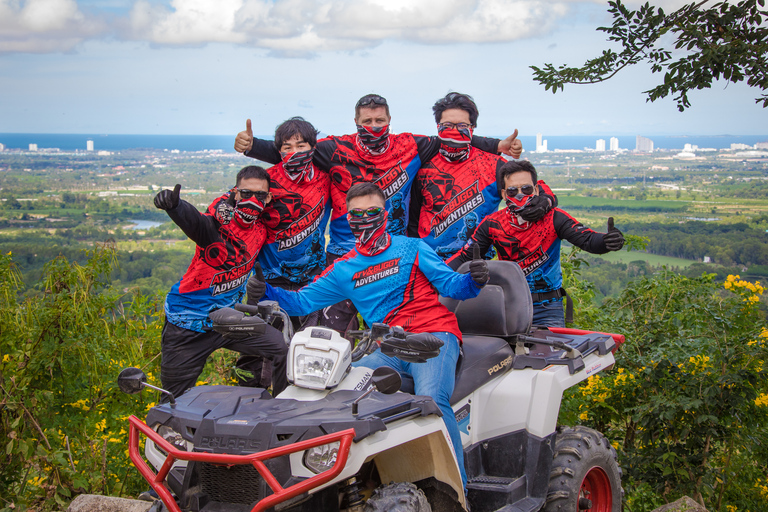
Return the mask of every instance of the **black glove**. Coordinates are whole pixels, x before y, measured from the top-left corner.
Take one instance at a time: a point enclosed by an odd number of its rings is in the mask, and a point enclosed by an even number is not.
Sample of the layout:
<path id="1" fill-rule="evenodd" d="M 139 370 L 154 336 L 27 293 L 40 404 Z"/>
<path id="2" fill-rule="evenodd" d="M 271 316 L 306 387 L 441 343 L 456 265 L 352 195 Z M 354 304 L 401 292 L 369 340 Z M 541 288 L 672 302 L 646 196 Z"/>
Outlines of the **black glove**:
<path id="1" fill-rule="evenodd" d="M 535 196 L 532 196 L 528 203 L 517 213 L 524 221 L 531 222 L 535 222 L 542 218 L 546 213 L 550 211 L 552 207 L 552 202 L 547 195 L 539 195 Z"/>
<path id="2" fill-rule="evenodd" d="M 607 222 L 608 228 L 608 232 L 602 237 L 606 248 L 609 251 L 618 251 L 623 247 L 625 240 L 620 230 L 614 227 L 614 221 L 613 217 L 609 217 Z"/>
<path id="3" fill-rule="evenodd" d="M 254 266 L 254 274 L 248 280 L 246 285 L 247 299 L 247 304 L 252 305 L 256 305 L 266 293 L 266 284 L 260 264 L 257 262 Z"/>
<path id="4" fill-rule="evenodd" d="M 160 191 L 154 198 L 154 204 L 158 209 L 169 210 L 176 208 L 178 206 L 181 186 L 180 184 L 176 184 L 173 191 L 165 189 Z"/>
<path id="5" fill-rule="evenodd" d="M 227 199 L 227 200 L 219 202 L 215 210 L 215 219 L 222 225 L 228 225 L 234 215 L 236 203 L 235 191 L 231 190 Z"/>
<path id="6" fill-rule="evenodd" d="M 469 265 L 469 271 L 472 278 L 478 285 L 483 286 L 490 280 L 489 272 L 486 261 L 481 258 L 479 245 L 475 244 L 473 246 L 473 259 Z"/>
<path id="7" fill-rule="evenodd" d="M 441 348 L 445 342 L 430 333 L 419 333 L 400 337 L 396 334 L 388 334 L 381 340 L 380 347 L 382 354 L 400 359 L 407 362 L 422 363 L 431 358 L 438 356 Z"/>
<path id="8" fill-rule="evenodd" d="M 257 334 L 263 334 L 266 330 L 266 324 L 263 319 L 257 316 L 246 316 L 243 312 L 227 307 L 212 311 L 209 315 L 212 325 L 213 330 L 221 334 L 226 338 L 231 339 L 245 339 Z"/>

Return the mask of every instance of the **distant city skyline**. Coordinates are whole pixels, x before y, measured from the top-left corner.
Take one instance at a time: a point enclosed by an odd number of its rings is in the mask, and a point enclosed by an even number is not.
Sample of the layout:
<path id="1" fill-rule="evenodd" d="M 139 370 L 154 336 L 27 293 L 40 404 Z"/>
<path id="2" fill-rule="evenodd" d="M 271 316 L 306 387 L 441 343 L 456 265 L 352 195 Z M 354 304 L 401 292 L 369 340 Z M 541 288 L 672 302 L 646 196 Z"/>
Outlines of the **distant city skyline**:
<path id="1" fill-rule="evenodd" d="M 691 108 L 680 114 L 671 98 L 648 104 L 643 93 L 664 78 L 641 65 L 624 71 L 603 84 L 567 86 L 555 96 L 533 81 L 530 66 L 548 63 L 578 65 L 609 48 L 616 49 L 596 27 L 610 25 L 607 4 L 576 0 L 277 0 L 0 0 L 3 14 L 0 31 L 0 133 L 236 135 L 251 117 L 255 133 L 270 134 L 286 118 L 300 114 L 326 134 L 354 133 L 354 103 L 363 95 L 374 91 L 389 99 L 393 130 L 433 135 L 437 131 L 430 107 L 450 90 L 468 93 L 476 99 L 480 112 L 475 133 L 479 135 L 537 134 L 560 135 L 628 136 L 745 134 L 754 135 L 767 131 L 768 111 L 753 102 L 759 91 L 741 84 L 715 83 L 711 89 L 690 92 Z M 668 11 L 682 4 L 680 0 L 662 0 L 654 3 Z M 627 6 L 637 8 L 640 0 L 632 0 Z"/>

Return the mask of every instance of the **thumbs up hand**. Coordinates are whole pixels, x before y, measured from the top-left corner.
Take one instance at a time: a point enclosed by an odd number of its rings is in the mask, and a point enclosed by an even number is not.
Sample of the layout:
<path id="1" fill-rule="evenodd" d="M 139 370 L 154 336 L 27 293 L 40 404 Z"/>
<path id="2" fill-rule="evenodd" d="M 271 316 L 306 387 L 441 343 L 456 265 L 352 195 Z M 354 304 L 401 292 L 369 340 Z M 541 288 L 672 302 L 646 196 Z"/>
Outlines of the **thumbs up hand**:
<path id="1" fill-rule="evenodd" d="M 490 279 L 489 272 L 486 261 L 481 258 L 479 245 L 475 243 L 473 245 L 473 260 L 470 262 L 469 267 L 470 274 L 475 283 L 483 287 Z"/>
<path id="2" fill-rule="evenodd" d="M 234 149 L 239 153 L 244 153 L 248 151 L 252 148 L 253 140 L 253 133 L 252 129 L 251 120 L 247 118 L 246 125 L 246 130 L 239 132 L 236 137 L 234 145 Z"/>
<path id="3" fill-rule="evenodd" d="M 154 198 L 154 204 L 158 209 L 169 210 L 176 208 L 179 203 L 181 184 L 176 184 L 173 191 L 165 189 L 160 191 Z"/>
<path id="4" fill-rule="evenodd" d="M 247 300 L 247 304 L 252 305 L 257 305 L 266 292 L 266 285 L 262 269 L 260 263 L 257 262 L 253 267 L 254 273 L 248 280 L 246 286 Z"/>
<path id="5" fill-rule="evenodd" d="M 623 247 L 625 240 L 621 231 L 614 227 L 614 221 L 613 217 L 609 217 L 607 223 L 608 231 L 603 237 L 603 239 L 605 246 L 608 251 L 618 251 Z"/>

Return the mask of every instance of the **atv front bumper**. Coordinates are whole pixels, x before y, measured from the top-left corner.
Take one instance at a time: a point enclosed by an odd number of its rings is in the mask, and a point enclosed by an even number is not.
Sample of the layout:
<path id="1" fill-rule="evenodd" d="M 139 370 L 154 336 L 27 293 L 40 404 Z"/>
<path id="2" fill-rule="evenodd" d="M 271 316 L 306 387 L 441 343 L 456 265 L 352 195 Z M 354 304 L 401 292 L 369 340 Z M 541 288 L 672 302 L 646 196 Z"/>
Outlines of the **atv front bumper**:
<path id="1" fill-rule="evenodd" d="M 355 432 L 353 428 L 251 454 L 241 455 L 191 452 L 178 449 L 139 419 L 132 415 L 129 419 L 130 426 L 129 435 L 129 454 L 132 461 L 141 474 L 160 497 L 170 512 L 181 512 L 180 507 L 163 483 L 176 460 L 201 462 L 228 467 L 239 465 L 249 465 L 255 468 L 273 492 L 256 503 L 250 512 L 260 512 L 324 484 L 338 476 L 345 467 Z M 330 469 L 288 487 L 284 489 L 263 462 L 267 460 L 287 455 L 334 442 L 340 443 L 336 461 Z M 152 440 L 155 444 L 167 454 L 164 462 L 157 474 L 152 470 L 140 453 L 139 438 L 140 433 Z"/>

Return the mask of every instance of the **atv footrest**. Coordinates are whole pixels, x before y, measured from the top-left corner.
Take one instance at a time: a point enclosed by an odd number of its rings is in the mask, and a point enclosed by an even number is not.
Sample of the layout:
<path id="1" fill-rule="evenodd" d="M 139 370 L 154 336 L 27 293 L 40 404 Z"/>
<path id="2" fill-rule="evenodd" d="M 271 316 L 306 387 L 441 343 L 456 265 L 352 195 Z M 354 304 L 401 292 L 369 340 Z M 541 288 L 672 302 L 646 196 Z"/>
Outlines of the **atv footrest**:
<path id="1" fill-rule="evenodd" d="M 467 481 L 468 499 L 474 512 L 494 512 L 526 498 L 527 494 L 527 479 L 525 475 L 518 478 L 510 478 L 482 475 L 478 475 Z"/>
<path id="2" fill-rule="evenodd" d="M 513 363 L 513 369 L 520 369 L 531 368 L 535 370 L 540 370 L 551 365 L 567 365 L 571 375 L 585 368 L 583 357 L 596 351 L 601 355 L 605 355 L 615 347 L 615 342 L 610 335 L 599 333 L 588 333 L 583 335 L 569 334 L 557 334 L 543 328 L 533 331 L 530 335 L 518 336 L 518 340 L 522 339 L 526 342 L 528 349 L 528 354 L 519 354 L 515 356 Z M 552 341 L 567 345 L 572 350 L 568 351 L 551 346 Z M 535 338 L 541 339 L 543 343 L 536 343 Z M 577 354 L 569 358 L 568 354 Z"/>

